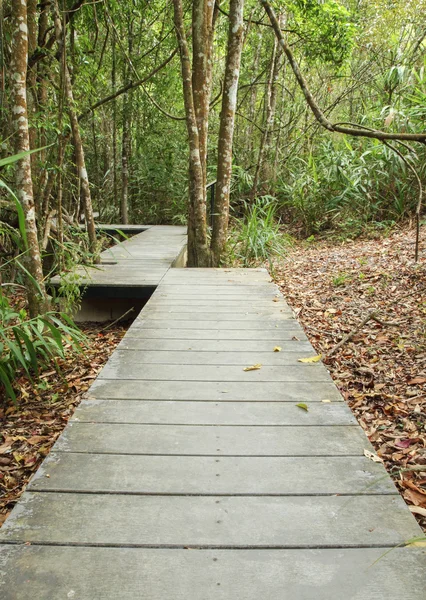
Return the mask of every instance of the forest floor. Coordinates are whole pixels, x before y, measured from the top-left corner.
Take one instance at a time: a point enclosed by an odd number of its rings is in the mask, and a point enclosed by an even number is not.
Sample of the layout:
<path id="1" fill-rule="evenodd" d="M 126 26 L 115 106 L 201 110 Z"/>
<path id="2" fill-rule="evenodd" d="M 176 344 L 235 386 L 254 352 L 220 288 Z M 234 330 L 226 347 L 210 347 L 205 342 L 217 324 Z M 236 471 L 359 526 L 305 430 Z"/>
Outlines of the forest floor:
<path id="1" fill-rule="evenodd" d="M 274 261 L 274 277 L 304 328 L 317 353 L 322 357 L 333 378 L 376 450 L 371 459 L 383 462 L 393 477 L 398 489 L 426 532 L 426 242 L 422 240 L 419 262 L 414 262 L 414 229 L 402 229 L 383 238 L 341 242 L 325 240 L 297 243 L 284 259 Z M 334 352 L 334 347 L 352 331 L 353 335 Z M 363 320 L 373 312 L 373 317 L 363 324 Z M 426 227 L 422 227 L 422 237 L 426 236 Z"/>
<path id="2" fill-rule="evenodd" d="M 44 372 L 34 385 L 24 375 L 14 383 L 18 398 L 18 404 L 14 405 L 12 401 L 6 402 L 0 406 L 0 527 L 26 487 L 30 478 L 48 453 L 91 384 L 127 330 L 127 326 L 115 324 L 107 329 L 109 323 L 87 323 L 80 326 L 86 335 L 88 344 L 81 353 L 76 355 L 70 352 L 65 360 L 57 359 L 61 370 L 60 374 L 54 369 Z"/>

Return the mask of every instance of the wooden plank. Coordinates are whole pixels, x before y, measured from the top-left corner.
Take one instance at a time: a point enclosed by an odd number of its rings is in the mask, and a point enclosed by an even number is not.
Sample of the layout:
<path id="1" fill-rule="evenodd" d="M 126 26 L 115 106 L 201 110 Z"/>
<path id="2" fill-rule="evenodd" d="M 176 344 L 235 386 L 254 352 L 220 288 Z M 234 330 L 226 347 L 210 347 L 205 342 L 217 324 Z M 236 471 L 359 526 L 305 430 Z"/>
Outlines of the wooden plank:
<path id="1" fill-rule="evenodd" d="M 298 330 L 302 331 L 299 324 L 293 319 L 283 318 L 280 320 L 278 314 L 276 320 L 255 319 L 234 323 L 228 320 L 220 320 L 218 314 L 215 320 L 205 320 L 201 321 L 193 320 L 176 320 L 170 319 L 158 320 L 146 318 L 143 316 L 136 319 L 132 325 L 133 330 L 140 328 L 157 329 L 209 330 L 213 329 L 220 333 L 223 331 L 246 330 L 253 332 L 257 330 L 263 331 L 268 330 Z"/>
<path id="2" fill-rule="evenodd" d="M 52 452 L 30 482 L 28 489 L 35 491 L 110 493 L 189 495 L 280 495 L 381 494 L 399 494 L 382 466 L 363 457 L 312 457 L 308 459 L 299 457 L 225 457 L 161 456 L 133 456 L 66 453 Z"/>
<path id="3" fill-rule="evenodd" d="M 166 379 L 159 381 L 98 379 L 91 386 L 87 398 L 102 398 L 146 400 L 167 400 L 246 401 L 260 402 L 267 401 L 290 402 L 312 402 L 330 399 L 334 402 L 343 401 L 336 387 L 331 381 L 317 382 L 308 382 L 304 381 L 288 382 L 284 385 L 279 382 L 214 382 L 210 381 L 192 382 L 171 381 Z"/>
<path id="4" fill-rule="evenodd" d="M 192 496 L 139 496 L 135 495 L 51 493 L 26 492 L 0 531 L 0 541 L 63 544 L 119 545 L 150 546 L 260 548 L 325 547 L 396 546 L 422 533 L 400 495 L 361 496 L 274 497 Z"/>
<path id="5" fill-rule="evenodd" d="M 296 322 L 292 328 L 270 328 L 262 330 L 245 329 L 225 329 L 221 330 L 215 329 L 165 329 L 148 327 L 147 323 L 142 327 L 137 327 L 132 324 L 125 337 L 137 337 L 140 339 L 179 339 L 183 340 L 187 339 L 210 340 L 258 340 L 269 341 L 275 345 L 282 345 L 281 342 L 294 340 L 296 341 L 307 340 L 306 335 Z"/>
<path id="6" fill-rule="evenodd" d="M 255 351 L 247 352 L 214 352 L 189 350 L 185 352 L 177 351 L 147 351 L 123 349 L 117 349 L 113 354 L 109 360 L 109 364 L 114 365 L 123 363 L 128 366 L 133 365 L 139 365 L 143 370 L 147 364 L 195 365 L 230 365 L 245 366 L 259 363 L 265 366 L 300 366 L 299 360 L 300 358 L 312 356 L 312 350 L 307 352 L 290 352 L 284 351 L 278 352 L 274 352 L 271 345 L 268 352 Z M 319 363 L 307 363 L 305 368 L 316 369 L 319 367 Z"/>
<path id="7" fill-rule="evenodd" d="M 329 403 L 315 402 L 310 402 L 308 412 L 295 407 L 295 403 L 261 402 L 203 402 L 199 400 L 191 402 L 179 401 L 166 401 L 104 400 L 87 400 L 78 407 L 72 418 L 73 421 L 86 422 L 155 424 L 206 425 L 349 425 L 356 425 L 356 420 L 348 406 L 342 402 Z"/>
<path id="8" fill-rule="evenodd" d="M 244 340 L 243 344 L 238 340 L 229 340 L 175 339 L 149 339 L 126 335 L 120 343 L 118 349 L 157 351 L 179 351 L 183 353 L 187 351 L 200 352 L 238 352 L 243 349 L 247 352 L 272 352 L 275 346 L 281 347 L 283 353 L 288 353 L 297 354 L 301 356 L 316 354 L 309 342 L 305 341 L 286 340 L 276 343 L 259 340 Z"/>
<path id="9" fill-rule="evenodd" d="M 420 549 L 392 548 L 365 549 L 277 550 L 200 550 L 86 547 L 4 546 L 0 548 L 0 559 L 5 572 L 0 581 L 0 593 L 3 600 L 62 600 L 68 598 L 87 600 L 133 600 L 144 598 L 151 600 L 189 600 L 193 598 L 205 600 L 227 600 L 231 598 L 249 600 L 291 600 L 350 600 L 422 600 L 426 586 L 426 570 L 424 566 L 424 552 Z"/>
<path id="10" fill-rule="evenodd" d="M 192 323 L 216 321 L 227 321 L 233 323 L 242 321 L 246 321 L 251 324 L 255 322 L 262 323 L 273 319 L 275 324 L 277 320 L 281 321 L 290 320 L 294 323 L 291 311 L 260 310 L 256 311 L 245 311 L 243 306 L 239 308 L 241 312 L 219 311 L 212 313 L 208 311 L 186 311 L 182 313 L 178 311 L 156 310 L 147 310 L 143 312 L 143 317 L 139 316 L 136 320 L 137 324 L 141 321 L 160 321 L 164 322 L 175 321 L 186 321 L 190 320 Z"/>
<path id="11" fill-rule="evenodd" d="M 138 454 L 238 456 L 338 456 L 363 455 L 365 447 L 371 450 L 370 443 L 361 429 L 354 426 L 297 426 L 292 427 L 272 426 L 207 426 L 123 424 L 117 425 L 105 423 L 83 423 L 73 422 L 68 424 L 63 433 L 54 446 L 55 451 L 128 454 Z"/>
<path id="12" fill-rule="evenodd" d="M 117 361 L 108 361 L 99 375 L 99 379 L 133 379 L 156 380 L 183 381 L 209 381 L 232 382 L 284 382 L 304 380 L 317 382 L 322 381 L 329 381 L 328 371 L 320 364 L 300 364 L 296 366 L 289 366 L 285 368 L 273 366 L 264 366 L 258 370 L 244 371 L 243 366 L 191 365 L 170 364 L 165 365 L 149 364 L 136 367 L 118 358 Z"/>

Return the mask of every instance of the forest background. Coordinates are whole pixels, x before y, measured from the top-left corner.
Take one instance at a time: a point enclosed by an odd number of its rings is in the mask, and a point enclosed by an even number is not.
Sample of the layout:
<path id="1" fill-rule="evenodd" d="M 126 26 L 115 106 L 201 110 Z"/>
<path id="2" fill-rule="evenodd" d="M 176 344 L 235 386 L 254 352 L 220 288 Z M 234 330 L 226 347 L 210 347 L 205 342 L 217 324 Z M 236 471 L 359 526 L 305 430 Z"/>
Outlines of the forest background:
<path id="1" fill-rule="evenodd" d="M 202 2 L 132 1 L 30 2 L 0 2 L 0 100 L 1 180 L 22 200 L 22 162 L 30 163 L 27 171 L 35 207 L 34 234 L 27 222 L 30 256 L 37 241 L 41 252 L 50 254 L 53 260 L 45 261 L 43 278 L 74 261 L 94 259 L 99 249 L 90 227 L 93 211 L 100 222 L 184 224 L 188 218 L 188 115 L 182 91 L 182 76 L 175 16 L 180 5 L 187 44 L 196 46 L 196 17 Z M 242 43 L 235 121 L 230 209 L 234 232 L 216 263 L 231 258 L 243 236 L 245 243 L 238 253 L 246 262 L 277 242 L 275 223 L 285 224 L 290 232 L 306 238 L 331 229 L 353 238 L 370 226 L 387 229 L 399 220 L 414 217 L 425 172 L 424 145 L 343 135 L 325 130 L 313 114 L 260 1 L 233 2 L 243 12 Z M 359 128 L 410 135 L 425 131 L 426 98 L 424 1 L 290 0 L 273 4 L 282 32 L 312 94 L 327 119 L 339 124 L 354 123 Z M 218 179 L 218 140 L 223 99 L 228 95 L 225 67 L 228 55 L 229 1 L 214 4 L 211 58 L 210 108 L 204 184 Z M 7 189 L 1 189 L 2 257 L 14 256 L 19 209 Z M 22 107 L 16 106 L 16 99 L 25 94 L 27 102 L 29 143 L 23 143 L 18 132 Z M 27 57 L 19 55 L 19 9 L 26 3 Z M 89 225 L 89 241 L 74 228 L 84 214 Z M 10 155 L 31 149 L 31 157 L 8 165 Z M 41 277 L 30 264 L 27 268 L 36 279 Z"/>

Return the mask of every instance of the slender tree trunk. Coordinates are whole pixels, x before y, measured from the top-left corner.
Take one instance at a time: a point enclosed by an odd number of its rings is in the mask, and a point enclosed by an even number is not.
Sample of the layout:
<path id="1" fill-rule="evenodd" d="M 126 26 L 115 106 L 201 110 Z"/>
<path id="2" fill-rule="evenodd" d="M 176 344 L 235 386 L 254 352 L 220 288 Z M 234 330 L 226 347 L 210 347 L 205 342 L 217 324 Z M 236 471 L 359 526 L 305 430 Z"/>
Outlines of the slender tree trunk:
<path id="1" fill-rule="evenodd" d="M 114 97 L 112 109 L 113 114 L 112 125 L 112 160 L 113 182 L 113 207 L 117 206 L 118 198 L 118 189 L 117 166 L 117 101 Z M 116 49 L 115 36 L 112 34 L 112 59 L 111 82 L 112 92 L 115 93 L 116 89 Z"/>
<path id="2" fill-rule="evenodd" d="M 129 163 L 131 143 L 131 99 L 126 97 L 123 102 L 123 112 L 122 135 L 122 179 L 121 202 L 121 221 L 124 225 L 129 223 L 128 212 L 128 199 L 129 177 Z"/>
<path id="3" fill-rule="evenodd" d="M 192 41 L 193 45 L 192 52 L 193 57 L 192 72 L 192 79 L 193 99 L 199 138 L 200 159 L 203 170 L 204 182 L 204 188 L 207 183 L 207 146 L 208 136 L 209 106 L 211 94 L 212 72 L 212 61 L 214 26 L 214 22 L 217 14 L 216 3 L 203 0 L 194 0 L 193 4 L 192 25 Z"/>
<path id="4" fill-rule="evenodd" d="M 232 160 L 233 138 L 241 57 L 244 27 L 243 16 L 244 0 L 230 0 L 228 45 L 225 74 L 225 80 L 219 131 L 218 154 L 217 184 L 211 245 L 213 266 L 219 266 L 227 239 L 229 216 L 229 203 L 232 168 Z"/>
<path id="5" fill-rule="evenodd" d="M 11 61 L 13 108 L 12 113 L 12 120 L 17 133 L 15 137 L 16 141 L 16 153 L 28 152 L 30 150 L 26 82 L 27 77 L 28 43 L 27 2 L 23 0 L 11 0 L 13 25 Z M 26 265 L 31 277 L 28 281 L 28 294 L 29 310 L 32 317 L 44 312 L 48 309 L 49 303 L 45 289 L 35 213 L 30 156 L 26 155 L 17 163 L 16 176 L 17 193 L 25 215 L 25 226 L 28 245 L 28 252 L 25 258 Z"/>
<path id="6" fill-rule="evenodd" d="M 75 153 L 75 161 L 80 184 L 80 190 L 89 240 L 89 249 L 95 262 L 98 262 L 97 251 L 97 240 L 90 188 L 85 162 L 85 157 L 84 152 L 77 115 L 75 109 L 72 85 L 70 73 L 64 55 L 63 58 L 63 65 L 64 89 L 67 102 Z M 55 32 L 58 45 L 61 51 L 61 55 L 65 53 L 63 32 L 57 0 L 53 0 Z"/>
<path id="7" fill-rule="evenodd" d="M 252 85 L 250 92 L 250 96 L 247 132 L 248 154 L 248 164 L 251 164 L 251 161 L 254 160 L 254 148 L 255 134 L 253 122 L 255 122 L 256 114 L 256 108 L 258 89 L 258 85 Z M 258 72 L 260 56 L 263 42 L 262 32 L 259 32 L 259 41 L 257 45 L 252 68 L 253 75 L 257 77 L 257 72 Z"/>
<path id="8" fill-rule="evenodd" d="M 174 23 L 179 46 L 183 84 L 183 92 L 187 127 L 189 142 L 189 197 L 188 222 L 188 267 L 205 267 L 210 265 L 210 254 L 207 239 L 206 212 L 205 167 L 205 162 L 203 151 L 200 147 L 200 138 L 195 107 L 190 55 L 183 20 L 182 0 L 173 0 L 174 8 Z M 199 36 L 198 27 L 202 29 L 204 21 L 198 20 L 193 30 L 193 35 Z M 195 0 L 196 5 L 207 4 L 207 0 Z M 196 76 L 201 80 L 206 77 L 206 72 Z M 198 7 L 193 9 L 197 15 L 203 10 Z M 198 107 L 202 104 L 199 98 L 197 102 Z"/>
<path id="9" fill-rule="evenodd" d="M 265 96 L 266 111 L 265 125 L 261 140 L 255 174 L 250 198 L 255 199 L 260 187 L 263 194 L 265 190 L 265 184 L 272 175 L 269 160 L 269 154 L 273 138 L 273 128 L 275 117 L 277 101 L 278 85 L 278 80 L 280 71 L 282 64 L 283 52 L 275 37 L 271 60 L 271 68 Z"/>
<path id="10" fill-rule="evenodd" d="M 3 26 L 4 14 L 3 7 L 3 0 L 0 0 L 0 108 L 3 109 L 4 107 L 5 78 L 4 57 L 4 37 Z M 0 114 L 0 125 L 3 121 L 3 115 Z"/>

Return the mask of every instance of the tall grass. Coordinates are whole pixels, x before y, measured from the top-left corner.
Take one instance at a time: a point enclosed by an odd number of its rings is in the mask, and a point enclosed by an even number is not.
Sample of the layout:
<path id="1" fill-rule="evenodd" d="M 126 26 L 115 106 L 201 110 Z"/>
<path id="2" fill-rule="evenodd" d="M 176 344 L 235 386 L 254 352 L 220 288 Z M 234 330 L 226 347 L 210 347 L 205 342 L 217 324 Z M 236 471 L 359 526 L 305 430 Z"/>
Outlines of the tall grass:
<path id="1" fill-rule="evenodd" d="M 254 263 L 269 260 L 273 256 L 284 254 L 289 245 L 289 238 L 281 233 L 279 225 L 277 221 L 277 204 L 276 199 L 270 196 L 264 196 L 257 198 L 253 203 L 244 202 L 244 211 L 245 215 L 239 229 L 237 229 L 236 238 L 234 245 L 234 255 L 237 260 L 241 261 L 244 266 L 248 266 Z"/>

